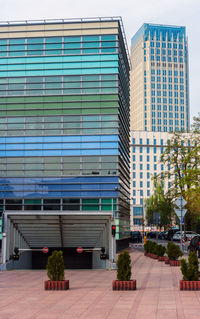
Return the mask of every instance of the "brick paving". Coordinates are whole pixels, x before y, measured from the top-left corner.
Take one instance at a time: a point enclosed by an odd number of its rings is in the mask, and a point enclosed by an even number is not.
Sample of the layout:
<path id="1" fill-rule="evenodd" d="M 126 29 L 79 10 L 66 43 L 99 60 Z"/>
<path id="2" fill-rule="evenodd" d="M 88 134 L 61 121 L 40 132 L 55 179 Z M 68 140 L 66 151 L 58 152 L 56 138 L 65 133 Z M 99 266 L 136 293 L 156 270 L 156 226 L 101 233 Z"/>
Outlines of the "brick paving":
<path id="1" fill-rule="evenodd" d="M 65 278 L 70 280 L 70 290 L 66 291 L 44 291 L 43 286 L 44 279 L 47 279 L 45 271 L 36 270 L 32 271 L 24 270 L 0 272 L 0 318 L 5 319 L 9 318 L 16 319 L 52 319 L 56 318 L 61 319 L 151 319 L 200 319 L 200 291 L 179 291 L 179 279 L 181 279 L 181 275 L 179 267 L 171 267 L 155 260 L 145 257 L 142 252 L 135 250 L 130 250 L 132 261 L 132 278 L 137 280 L 137 291 L 111 291 L 112 280 L 116 278 L 116 271 L 100 270 L 66 270 Z"/>

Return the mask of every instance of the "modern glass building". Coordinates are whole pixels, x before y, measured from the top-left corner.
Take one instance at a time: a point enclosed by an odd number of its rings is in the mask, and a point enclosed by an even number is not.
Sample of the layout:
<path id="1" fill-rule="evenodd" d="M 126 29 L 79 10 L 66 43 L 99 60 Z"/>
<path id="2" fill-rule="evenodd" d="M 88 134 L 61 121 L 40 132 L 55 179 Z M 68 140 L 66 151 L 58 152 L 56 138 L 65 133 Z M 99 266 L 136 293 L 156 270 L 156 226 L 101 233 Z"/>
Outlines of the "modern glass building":
<path id="1" fill-rule="evenodd" d="M 126 245 L 129 228 L 129 81 L 129 62 L 125 36 L 121 18 L 31 21 L 0 23 L 0 206 L 4 214 L 3 263 L 10 259 L 14 247 L 39 248 L 45 246 L 52 248 L 100 247 L 104 246 L 111 261 L 115 260 L 116 249 Z M 111 236 L 111 224 L 116 224 L 116 235 L 114 241 Z M 99 261 L 92 256 L 92 267 L 99 266 Z"/>
<path id="2" fill-rule="evenodd" d="M 130 120 L 131 126 L 131 130 L 136 131 L 170 132 L 179 131 L 188 131 L 190 126 L 189 113 L 189 94 L 188 71 L 188 47 L 185 27 L 179 26 L 173 26 L 149 24 L 145 23 L 137 32 L 133 37 L 131 41 L 131 61 L 132 65 L 131 78 L 131 116 Z"/>

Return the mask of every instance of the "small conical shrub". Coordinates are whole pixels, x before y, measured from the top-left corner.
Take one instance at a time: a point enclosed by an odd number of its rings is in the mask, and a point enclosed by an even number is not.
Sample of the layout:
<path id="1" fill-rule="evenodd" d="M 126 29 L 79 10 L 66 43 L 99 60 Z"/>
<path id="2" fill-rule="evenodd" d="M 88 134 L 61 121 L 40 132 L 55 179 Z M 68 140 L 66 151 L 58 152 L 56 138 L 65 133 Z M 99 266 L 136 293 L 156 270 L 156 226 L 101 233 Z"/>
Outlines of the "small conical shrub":
<path id="1" fill-rule="evenodd" d="M 187 264 L 186 259 L 181 259 L 181 271 L 183 275 L 183 280 L 190 281 L 197 281 L 199 280 L 198 263 L 198 258 L 195 251 L 191 251 L 188 258 L 188 262 Z"/>
<path id="2" fill-rule="evenodd" d="M 168 242 L 166 251 L 167 255 L 170 260 L 176 260 L 183 255 L 183 253 L 177 245 L 171 242 Z"/>
<path id="3" fill-rule="evenodd" d="M 117 280 L 124 281 L 129 281 L 131 278 L 131 260 L 130 255 L 128 251 L 123 251 L 125 252 L 120 253 L 117 260 Z"/>
<path id="4" fill-rule="evenodd" d="M 64 280 L 64 273 L 65 267 L 63 257 L 63 252 L 61 251 L 57 251 L 55 250 L 49 258 L 48 256 L 48 260 L 46 268 L 47 270 L 47 275 L 51 281 L 59 281 Z"/>

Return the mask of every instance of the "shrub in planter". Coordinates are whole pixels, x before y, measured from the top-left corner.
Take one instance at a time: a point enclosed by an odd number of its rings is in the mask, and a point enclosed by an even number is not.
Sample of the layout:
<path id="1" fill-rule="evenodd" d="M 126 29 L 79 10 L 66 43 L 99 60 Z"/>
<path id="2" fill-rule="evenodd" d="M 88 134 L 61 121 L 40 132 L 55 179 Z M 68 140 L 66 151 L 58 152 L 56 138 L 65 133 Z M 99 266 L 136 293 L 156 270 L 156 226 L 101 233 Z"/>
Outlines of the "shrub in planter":
<path id="1" fill-rule="evenodd" d="M 157 243 L 152 241 L 151 240 L 150 249 L 150 257 L 156 259 L 157 257 L 157 252 L 156 254 L 157 248 Z"/>
<path id="2" fill-rule="evenodd" d="M 119 254 L 117 262 L 117 280 L 113 280 L 113 282 L 112 286 L 113 290 L 135 290 L 136 288 L 136 280 L 131 280 L 131 260 L 129 252 L 127 250 Z"/>
<path id="3" fill-rule="evenodd" d="M 181 257 L 183 254 L 179 247 L 175 244 L 171 242 L 168 242 L 166 251 L 169 261 L 169 262 L 171 266 L 177 266 L 179 265 L 179 261 L 177 261 L 179 257 Z M 173 262 L 176 261 L 178 262 Z"/>
<path id="4" fill-rule="evenodd" d="M 181 271 L 183 275 L 183 280 L 180 280 L 180 290 L 200 290 L 199 272 L 198 269 L 198 258 L 195 251 L 191 251 L 188 258 L 188 264 L 185 259 L 181 259 Z"/>
<path id="5" fill-rule="evenodd" d="M 146 243 L 144 245 L 144 250 L 146 254 L 150 253 L 151 249 L 151 245 L 152 241 L 148 241 L 150 240 L 146 241 Z"/>
<path id="6" fill-rule="evenodd" d="M 64 272 L 65 268 L 63 256 L 63 252 L 61 251 L 57 251 L 55 250 L 49 258 L 48 256 L 48 260 L 46 268 L 47 270 L 47 275 L 49 278 L 49 280 L 45 281 L 44 286 L 46 291 L 47 290 L 64 290 L 69 289 L 69 280 L 64 280 Z"/>
<path id="7" fill-rule="evenodd" d="M 165 259 L 164 255 L 166 251 L 166 249 L 163 245 L 159 244 L 158 244 L 156 249 L 156 253 L 158 257 L 158 260 L 161 261 L 165 261 Z"/>

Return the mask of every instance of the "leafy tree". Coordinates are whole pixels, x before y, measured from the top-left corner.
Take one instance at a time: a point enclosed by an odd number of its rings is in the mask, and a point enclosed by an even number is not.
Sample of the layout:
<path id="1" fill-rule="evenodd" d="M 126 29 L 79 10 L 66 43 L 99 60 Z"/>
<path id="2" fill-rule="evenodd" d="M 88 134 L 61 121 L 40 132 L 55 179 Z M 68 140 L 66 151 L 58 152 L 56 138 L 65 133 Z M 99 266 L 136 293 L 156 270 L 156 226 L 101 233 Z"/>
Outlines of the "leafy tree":
<path id="1" fill-rule="evenodd" d="M 192 128 L 193 132 L 198 133 L 200 133 L 200 112 L 198 112 L 198 115 L 193 117 L 193 121 Z"/>
<path id="2" fill-rule="evenodd" d="M 163 174 L 163 180 L 169 179 L 171 184 L 169 195 L 171 198 L 175 198 L 181 195 L 185 198 L 188 203 L 186 207 L 188 211 L 185 217 L 185 222 L 188 229 L 194 228 L 194 212 L 193 214 L 194 207 L 198 202 L 198 195 L 200 187 L 200 165 L 199 167 L 200 159 L 200 135 L 195 133 L 187 134 L 177 132 L 173 133 L 171 138 L 161 157 L 160 161 L 164 164 L 167 169 Z M 194 209 L 199 210 L 199 205 Z"/>
<path id="3" fill-rule="evenodd" d="M 163 179 L 169 178 L 171 182 L 170 192 L 173 197 L 175 197 L 180 194 L 185 197 L 185 192 L 191 188 L 195 188 L 199 185 L 200 181 L 198 177 L 200 176 L 200 170 L 197 165 L 200 161 L 200 143 L 199 136 L 195 134 L 190 134 L 190 135 L 178 132 L 175 132 L 172 136 L 170 140 L 161 157 L 161 162 L 169 169 L 163 173 Z"/>
<path id="4" fill-rule="evenodd" d="M 167 195 L 164 194 L 164 191 L 161 183 L 156 186 L 154 194 L 147 199 L 146 199 L 145 203 L 146 211 L 146 217 L 148 221 L 148 223 L 153 224 L 153 213 L 157 212 L 160 213 L 160 221 L 159 225 L 160 227 L 164 226 L 164 227 L 170 224 L 171 224 L 172 214 L 173 210 L 171 198 Z"/>

